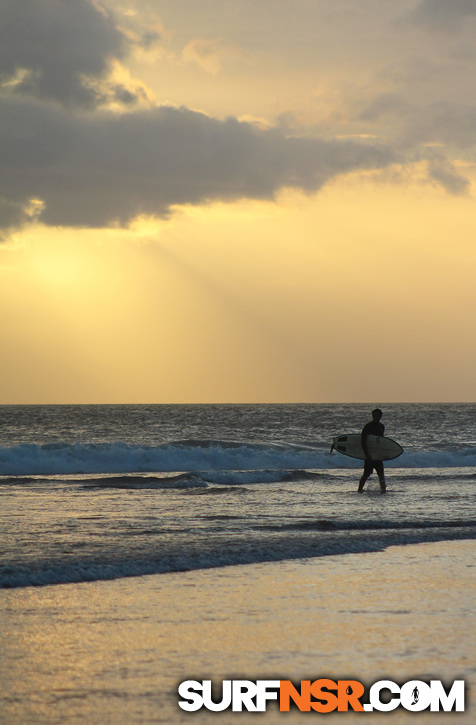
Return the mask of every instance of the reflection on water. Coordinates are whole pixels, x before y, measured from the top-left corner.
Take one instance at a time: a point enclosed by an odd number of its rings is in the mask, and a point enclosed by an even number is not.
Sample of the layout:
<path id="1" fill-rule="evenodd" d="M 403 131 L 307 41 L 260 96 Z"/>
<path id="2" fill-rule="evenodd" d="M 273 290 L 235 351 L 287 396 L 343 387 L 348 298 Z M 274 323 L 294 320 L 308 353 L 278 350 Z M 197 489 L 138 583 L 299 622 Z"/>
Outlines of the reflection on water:
<path id="1" fill-rule="evenodd" d="M 1 708 L 5 725 L 48 723 L 113 723 L 120 725 L 159 723 L 208 722 L 209 713 L 187 713 L 177 708 L 177 684 L 184 679 L 269 678 L 300 679 L 326 677 L 361 679 L 367 683 L 387 677 L 398 682 L 412 678 L 465 679 L 470 688 L 476 684 L 474 665 L 475 638 L 474 541 L 390 548 L 383 552 L 270 564 L 261 564 L 130 579 L 3 591 L 0 595 L 2 603 Z M 378 724 L 388 721 L 388 715 L 345 713 L 333 717 Z M 257 721 L 254 715 L 221 713 L 219 723 Z M 418 723 L 448 723 L 448 714 L 419 714 Z M 273 704 L 259 722 L 285 722 Z M 392 714 L 392 725 L 410 722 L 413 714 L 398 710 Z M 285 717 L 288 724 L 311 716 L 297 712 Z M 458 724 L 474 722 L 470 711 L 458 716 Z"/>

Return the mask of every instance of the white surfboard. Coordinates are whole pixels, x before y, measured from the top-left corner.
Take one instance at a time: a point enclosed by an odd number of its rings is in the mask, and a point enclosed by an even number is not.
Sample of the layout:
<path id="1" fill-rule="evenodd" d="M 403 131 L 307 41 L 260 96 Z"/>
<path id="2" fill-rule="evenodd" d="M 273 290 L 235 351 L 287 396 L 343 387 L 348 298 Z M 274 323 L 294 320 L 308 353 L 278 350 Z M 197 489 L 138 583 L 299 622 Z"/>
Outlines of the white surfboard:
<path id="1" fill-rule="evenodd" d="M 378 460 L 382 461 L 391 460 L 400 456 L 403 452 L 403 448 L 395 441 L 386 437 L 373 435 L 367 435 L 367 448 L 372 460 Z M 349 457 L 365 460 L 366 456 L 361 444 L 361 433 L 357 434 L 349 434 L 336 437 L 333 442 L 332 451 L 333 449 Z"/>

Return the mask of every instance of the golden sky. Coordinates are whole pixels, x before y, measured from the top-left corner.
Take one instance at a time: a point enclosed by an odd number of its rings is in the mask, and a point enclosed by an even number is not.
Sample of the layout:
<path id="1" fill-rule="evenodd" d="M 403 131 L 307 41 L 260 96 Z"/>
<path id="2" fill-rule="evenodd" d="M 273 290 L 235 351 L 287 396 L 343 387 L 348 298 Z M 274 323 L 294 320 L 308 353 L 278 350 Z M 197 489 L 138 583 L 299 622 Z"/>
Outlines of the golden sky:
<path id="1" fill-rule="evenodd" d="M 0 309 L 2 332 L 0 403 L 119 403 L 476 401 L 475 276 L 476 105 L 474 101 L 476 46 L 476 6 L 463 0 L 404 0 L 398 4 L 367 0 L 118 0 L 112 1 L 8 0 L 0 6 Z"/>

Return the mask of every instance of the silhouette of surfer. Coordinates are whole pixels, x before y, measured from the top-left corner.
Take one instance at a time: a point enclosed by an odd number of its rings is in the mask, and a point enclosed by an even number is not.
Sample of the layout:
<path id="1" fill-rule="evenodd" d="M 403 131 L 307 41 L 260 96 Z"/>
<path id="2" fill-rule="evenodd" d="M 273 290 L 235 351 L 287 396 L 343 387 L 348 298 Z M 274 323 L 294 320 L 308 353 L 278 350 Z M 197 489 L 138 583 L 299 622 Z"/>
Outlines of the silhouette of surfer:
<path id="1" fill-rule="evenodd" d="M 367 448 L 367 439 L 368 435 L 384 436 L 385 427 L 380 421 L 383 414 L 381 410 L 377 408 L 372 411 L 372 420 L 364 426 L 361 436 L 362 447 L 366 456 L 364 463 L 363 475 L 360 480 L 358 488 L 358 493 L 362 492 L 366 482 L 374 470 L 377 474 L 379 478 L 380 486 L 382 494 L 386 492 L 386 486 L 384 472 L 383 461 L 372 460 Z"/>

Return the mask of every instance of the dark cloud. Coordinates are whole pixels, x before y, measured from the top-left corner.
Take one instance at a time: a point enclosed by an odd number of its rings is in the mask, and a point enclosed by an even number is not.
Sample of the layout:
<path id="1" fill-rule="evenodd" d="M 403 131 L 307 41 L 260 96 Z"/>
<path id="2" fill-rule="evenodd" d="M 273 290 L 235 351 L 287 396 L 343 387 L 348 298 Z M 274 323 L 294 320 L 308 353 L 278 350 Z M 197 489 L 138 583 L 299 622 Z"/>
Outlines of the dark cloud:
<path id="1" fill-rule="evenodd" d="M 82 226 L 104 226 L 113 222 L 125 224 L 138 213 L 167 215 L 173 205 L 245 198 L 272 198 L 282 187 L 294 187 L 309 192 L 317 190 L 331 178 L 348 171 L 386 166 L 395 159 L 390 150 L 377 144 L 293 137 L 283 126 L 266 131 L 231 117 L 223 121 L 184 108 L 150 107 L 120 114 L 98 110 L 102 102 L 113 99 L 131 108 L 141 90 L 126 88 L 108 79 L 111 61 L 124 59 L 132 44 L 146 46 L 155 41 L 157 34 L 126 23 L 121 31 L 116 17 L 92 0 L 5 0 L 0 6 L 0 73 L 4 83 L 0 104 L 2 131 L 0 138 L 0 227 L 11 230 L 42 213 L 42 220 L 51 225 Z"/>
<path id="2" fill-rule="evenodd" d="M 455 195 L 460 195 L 467 192 L 470 184 L 468 180 L 460 175 L 452 164 L 446 160 L 437 158 L 429 161 L 428 170 L 429 177 L 434 180 L 445 189 L 449 193 Z"/>
<path id="3" fill-rule="evenodd" d="M 25 224 L 28 220 L 28 215 L 25 208 L 26 203 L 16 202 L 0 197 L 0 240 L 5 239 L 11 231 Z"/>
<path id="4" fill-rule="evenodd" d="M 385 93 L 377 96 L 364 108 L 358 116 L 359 120 L 378 125 L 387 123 L 392 128 L 393 142 L 395 146 L 412 147 L 419 144 L 431 144 L 438 143 L 444 145 L 453 150 L 463 151 L 471 155 L 476 149 L 476 105 L 471 103 L 461 103 L 446 101 L 435 102 L 418 105 L 407 100 L 403 95 Z"/>
<path id="5" fill-rule="evenodd" d="M 410 16 L 410 19 L 418 24 L 425 25 L 432 29 L 443 30 L 452 30 L 459 26 L 465 21 L 476 16 L 476 4 L 474 0 L 422 0 Z"/>
<path id="6" fill-rule="evenodd" d="M 451 158 L 474 162 L 476 158 L 476 105 L 444 101 L 418 105 L 397 94 L 384 93 L 374 98 L 359 115 L 358 119 L 370 124 L 383 135 L 385 133 L 392 138 L 392 147 L 409 162 L 426 160 L 429 178 L 442 186 L 450 194 L 462 194 L 469 191 L 470 183 L 458 170 Z"/>
<path id="7" fill-rule="evenodd" d="M 38 217 L 50 225 L 102 227 L 114 223 L 125 224 L 140 213 L 166 216 L 175 205 L 244 198 L 271 199 L 285 186 L 313 193 L 337 175 L 357 170 L 382 168 L 418 156 L 429 160 L 428 175 L 453 193 L 462 193 L 468 184 L 441 154 L 424 150 L 424 144 L 441 143 L 470 149 L 476 141 L 476 107 L 448 104 L 418 107 L 396 94 L 379 95 L 361 114 L 358 122 L 373 131 L 390 129 L 388 145 L 372 140 L 306 138 L 299 135 L 299 129 L 283 121 L 277 127 L 265 130 L 231 117 L 222 121 L 186 108 L 161 107 L 133 108 L 142 91 L 112 82 L 108 76 L 112 60 L 123 60 L 133 44 L 145 46 L 156 41 L 156 34 L 131 25 L 121 30 L 116 17 L 91 0 L 4 0 L 0 5 L 0 77 L 5 84 L 0 99 L 0 228 L 8 231 Z M 112 98 L 131 110 L 120 114 L 98 109 L 99 105 Z M 418 7 L 421 14 L 430 4 L 424 2 Z M 433 11 L 440 0 L 432 0 Z"/>
<path id="8" fill-rule="evenodd" d="M 4 129 L 0 139 L 0 153 L 3 163 L 0 172 L 0 194 L 17 209 L 29 199 L 38 198 L 46 205 L 41 219 L 52 225 L 104 226 L 114 221 L 124 224 L 138 213 L 166 215 L 172 205 L 244 198 L 272 198 L 282 187 L 295 187 L 308 192 L 316 191 L 336 175 L 357 169 L 380 168 L 393 162 L 396 158 L 388 148 L 375 144 L 288 137 L 282 129 L 262 130 L 232 118 L 221 121 L 185 108 L 158 107 L 122 114 L 103 113 L 74 115 L 58 107 L 31 100 L 4 98 L 0 103 Z"/>
<path id="9" fill-rule="evenodd" d="M 430 105 L 419 111 L 414 122 L 416 133 L 426 141 L 437 141 L 455 149 L 473 151 L 476 146 L 476 105 L 472 103 L 455 103 L 442 101 Z"/>
<path id="10" fill-rule="evenodd" d="M 70 106 L 92 107 L 112 98 L 118 99 L 126 90 L 117 84 L 102 87 L 90 82 L 105 79 L 109 71 L 111 61 L 124 59 L 133 41 L 129 35 L 121 31 L 114 16 L 108 11 L 89 0 L 3 0 L 0 4 L 0 81 L 13 93 L 21 93 L 43 99 L 51 99 Z M 135 42 L 146 44 L 152 41 L 149 36 L 142 38 L 137 33 Z M 133 98 L 125 96 L 123 100 L 130 103 Z"/>
<path id="11" fill-rule="evenodd" d="M 412 113 L 413 109 L 409 101 L 402 96 L 396 93 L 390 93 L 386 92 L 378 95 L 372 99 L 360 114 L 359 119 L 370 123 L 377 122 L 384 118 L 406 118 Z"/>

